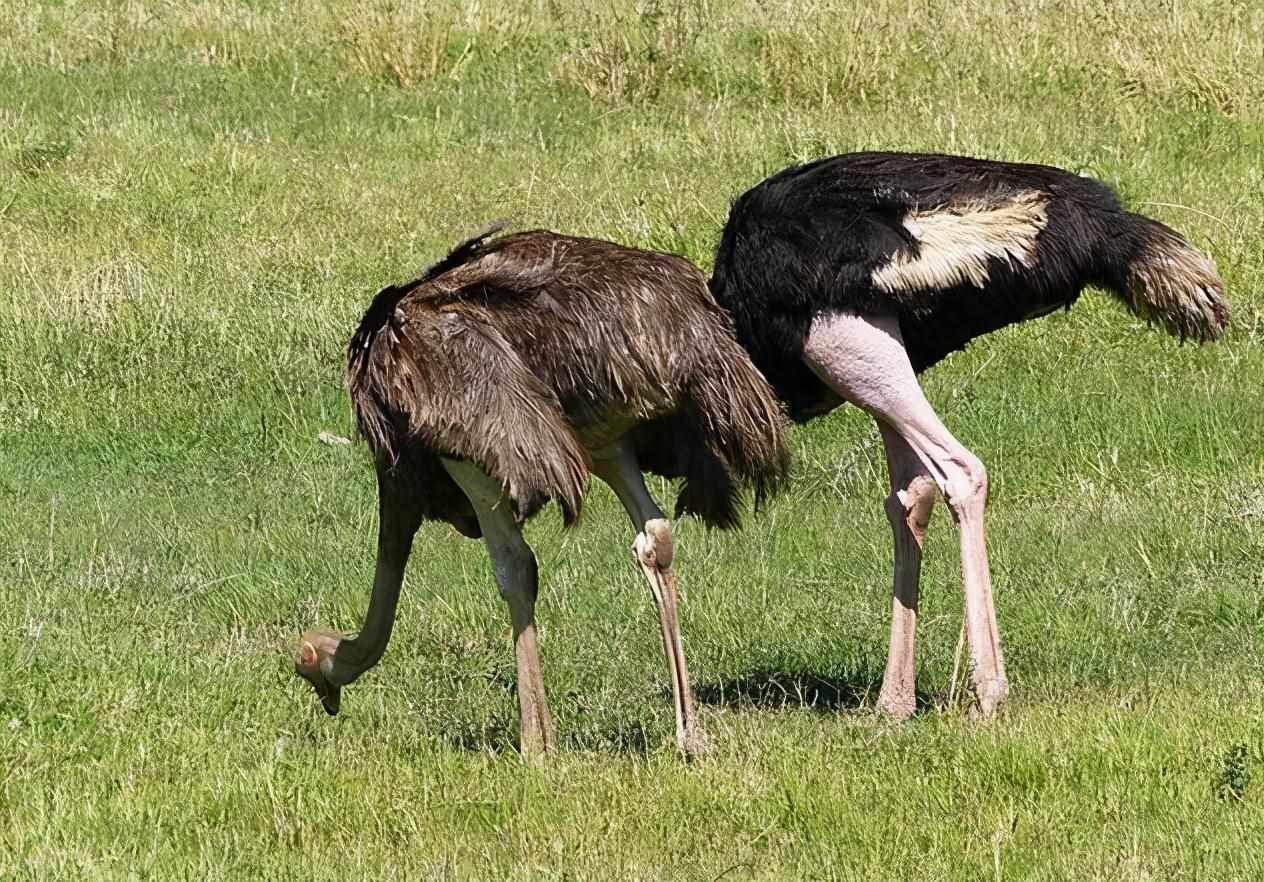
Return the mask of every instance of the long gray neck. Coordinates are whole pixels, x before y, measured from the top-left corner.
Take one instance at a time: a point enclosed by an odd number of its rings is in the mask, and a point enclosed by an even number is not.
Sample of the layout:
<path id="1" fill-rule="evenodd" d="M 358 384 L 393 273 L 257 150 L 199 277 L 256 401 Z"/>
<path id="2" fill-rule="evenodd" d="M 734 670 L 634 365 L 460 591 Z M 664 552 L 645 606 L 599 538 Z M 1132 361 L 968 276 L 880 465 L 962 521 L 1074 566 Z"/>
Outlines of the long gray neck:
<path id="1" fill-rule="evenodd" d="M 346 685 L 379 662 L 385 651 L 393 629 L 398 601 L 411 544 L 411 535 L 406 539 L 389 535 L 384 528 L 379 538 L 379 547 L 371 598 L 363 626 L 356 636 L 340 642 L 334 655 L 332 668 L 327 674 L 330 680 L 338 685 Z"/>

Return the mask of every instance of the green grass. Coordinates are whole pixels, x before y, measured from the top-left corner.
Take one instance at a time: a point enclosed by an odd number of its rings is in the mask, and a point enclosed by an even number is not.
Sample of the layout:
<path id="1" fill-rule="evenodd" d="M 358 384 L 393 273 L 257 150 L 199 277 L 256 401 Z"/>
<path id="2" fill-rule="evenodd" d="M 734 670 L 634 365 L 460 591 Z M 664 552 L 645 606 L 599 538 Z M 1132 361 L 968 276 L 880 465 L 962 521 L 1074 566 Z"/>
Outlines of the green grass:
<path id="1" fill-rule="evenodd" d="M 1247 0 L 808 4 L 670 0 L 612 11 L 576 0 L 455 7 L 370 3 L 353 12 L 290 0 L 20 4 L 0 2 L 0 800 L 0 877 L 7 879 L 978 879 L 1243 880 L 1263 877 L 1264 637 L 1264 299 L 1264 12 Z M 344 343 L 367 300 L 493 217 L 678 251 L 706 266 L 730 197 L 792 161 L 864 148 L 947 150 L 1058 164 L 1098 176 L 1214 254 L 1234 300 L 1234 328 L 1216 346 L 1179 346 L 1092 294 L 1069 312 L 990 336 L 926 376 L 927 393 L 956 434 L 991 466 L 990 548 L 1014 700 L 997 722 L 971 724 L 950 685 L 962 612 L 954 532 L 940 507 L 928 542 L 919 658 L 923 711 L 895 726 L 872 711 L 885 651 L 891 555 L 881 451 L 868 418 L 847 409 L 795 432 L 795 486 L 738 534 L 678 524 L 685 641 L 715 751 L 697 763 L 678 758 L 655 619 L 614 496 L 594 486 L 581 527 L 565 533 L 551 512 L 528 527 L 542 570 L 541 645 L 562 750 L 534 767 L 518 757 L 510 630 L 481 546 L 433 524 L 419 535 L 396 636 L 384 664 L 345 692 L 343 715 L 326 719 L 288 661 L 304 626 L 357 627 L 372 570 L 376 490 L 363 449 L 318 444 L 320 430 L 351 430 L 340 375 Z"/>

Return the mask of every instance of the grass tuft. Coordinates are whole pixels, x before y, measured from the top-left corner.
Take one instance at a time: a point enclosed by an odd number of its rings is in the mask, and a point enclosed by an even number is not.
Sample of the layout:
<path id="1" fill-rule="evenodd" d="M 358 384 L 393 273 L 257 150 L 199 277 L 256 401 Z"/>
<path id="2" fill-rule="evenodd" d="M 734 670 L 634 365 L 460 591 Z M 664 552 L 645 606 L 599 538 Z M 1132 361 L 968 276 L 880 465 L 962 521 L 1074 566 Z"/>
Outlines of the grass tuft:
<path id="1" fill-rule="evenodd" d="M 1252 777 L 1250 754 L 1247 745 L 1240 742 L 1231 746 L 1224 757 L 1223 765 L 1217 780 L 1216 791 L 1219 798 L 1241 802 L 1244 798 L 1246 789 Z"/>

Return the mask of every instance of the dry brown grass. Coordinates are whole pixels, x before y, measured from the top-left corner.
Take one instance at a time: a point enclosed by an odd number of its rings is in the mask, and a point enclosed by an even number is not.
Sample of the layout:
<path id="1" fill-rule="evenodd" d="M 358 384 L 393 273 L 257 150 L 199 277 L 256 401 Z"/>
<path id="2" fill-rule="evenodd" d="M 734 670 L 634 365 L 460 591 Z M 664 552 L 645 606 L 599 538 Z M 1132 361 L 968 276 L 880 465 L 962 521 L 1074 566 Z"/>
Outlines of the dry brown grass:
<path id="1" fill-rule="evenodd" d="M 560 79 L 579 87 L 592 99 L 612 104 L 652 102 L 673 82 L 684 78 L 697 52 L 699 41 L 708 27 L 707 8 L 700 0 L 650 0 L 630 10 L 598 11 L 587 7 L 571 20 L 578 25 L 568 37 L 569 47 L 557 67 Z"/>
<path id="2" fill-rule="evenodd" d="M 545 0 L 508 4 L 376 0 L 360 5 L 312 4 L 297 14 L 285 7 L 244 5 L 220 0 L 150 4 L 132 0 L 103 4 L 73 0 L 60 6 L 26 5 L 0 20 L 0 64 L 47 66 L 63 70 L 86 64 L 115 64 L 144 57 L 180 56 L 185 63 L 244 66 L 296 52 L 333 59 L 350 75 L 409 88 L 444 77 L 461 80 L 476 53 L 501 59 L 528 58 L 541 51 L 556 78 L 606 105 L 643 104 L 680 89 L 727 94 L 736 78 L 743 90 L 778 102 L 817 105 L 868 99 L 898 83 L 906 93 L 925 93 L 935 86 L 1010 88 L 1033 79 L 1091 91 L 1107 84 L 1121 101 L 1141 97 L 1201 105 L 1227 115 L 1259 114 L 1264 103 L 1264 6 L 1251 0 L 1201 0 L 1147 4 L 1089 0 L 876 1 L 868 4 L 739 0 L 640 0 L 606 5 L 584 0 Z"/>
<path id="3" fill-rule="evenodd" d="M 384 78 L 402 88 L 409 88 L 444 75 L 455 75 L 469 55 L 472 44 L 466 43 L 463 51 L 453 51 L 453 33 L 457 17 L 453 11 L 403 3 L 375 3 L 348 7 L 351 11 L 334 21 L 339 42 L 352 68 L 370 78 Z"/>

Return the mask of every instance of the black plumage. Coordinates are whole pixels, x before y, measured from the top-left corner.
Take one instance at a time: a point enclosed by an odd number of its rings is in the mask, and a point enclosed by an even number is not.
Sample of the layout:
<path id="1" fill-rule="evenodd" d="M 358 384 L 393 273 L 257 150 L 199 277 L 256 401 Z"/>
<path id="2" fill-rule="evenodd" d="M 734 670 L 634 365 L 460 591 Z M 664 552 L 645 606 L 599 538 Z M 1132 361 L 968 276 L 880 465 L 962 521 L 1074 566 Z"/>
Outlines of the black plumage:
<path id="1" fill-rule="evenodd" d="M 797 420 L 805 420 L 848 401 L 874 416 L 887 460 L 891 491 L 884 503 L 895 544 L 891 638 L 878 706 L 902 719 L 915 708 L 914 636 L 918 614 L 922 549 L 935 499 L 941 494 L 959 531 L 970 677 L 979 715 L 992 716 L 1009 692 L 993 599 L 984 528 L 988 483 L 986 466 L 940 421 L 918 384 L 917 374 L 984 333 L 1071 305 L 1089 284 L 1106 289 L 1135 313 L 1183 338 L 1215 339 L 1228 324 L 1228 304 L 1213 262 L 1169 227 L 1124 209 L 1108 186 L 1055 168 L 940 155 L 863 153 L 825 159 L 779 172 L 735 200 L 720 243 L 711 285 L 715 298 L 732 313 L 738 338 Z"/>
<path id="2" fill-rule="evenodd" d="M 931 154 L 855 153 L 794 166 L 768 178 L 735 200 L 717 252 L 711 290 L 733 316 L 739 340 L 799 421 L 828 409 L 829 391 L 801 361 L 803 343 L 815 313 L 834 310 L 897 315 L 911 365 L 918 373 L 985 333 L 1071 305 L 1089 284 L 1108 290 L 1138 314 L 1182 337 L 1213 339 L 1227 323 L 1228 309 L 1213 263 L 1165 225 L 1125 210 L 1112 190 L 1103 183 L 1052 167 Z M 906 284 L 878 284 L 911 265 L 938 258 L 941 279 L 898 279 Z M 953 274 L 951 264 L 963 254 L 973 263 Z M 922 222 L 936 228 L 919 238 Z"/>

